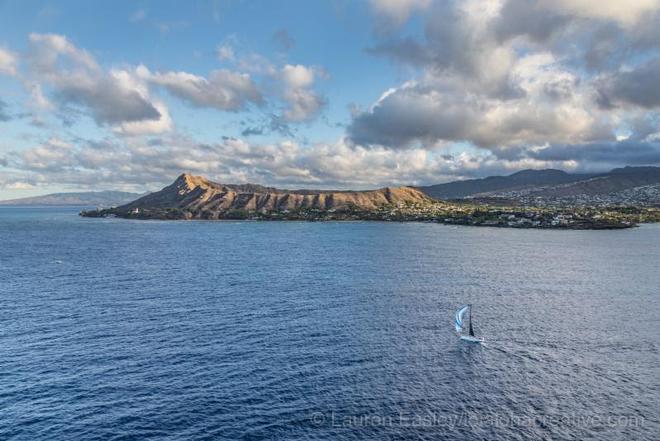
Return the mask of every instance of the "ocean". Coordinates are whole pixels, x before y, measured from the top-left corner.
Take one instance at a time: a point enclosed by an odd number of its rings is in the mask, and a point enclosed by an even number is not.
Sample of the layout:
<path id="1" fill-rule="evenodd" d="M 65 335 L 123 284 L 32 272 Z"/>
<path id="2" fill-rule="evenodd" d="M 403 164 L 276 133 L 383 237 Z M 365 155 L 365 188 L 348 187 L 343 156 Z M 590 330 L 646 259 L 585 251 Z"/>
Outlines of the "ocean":
<path id="1" fill-rule="evenodd" d="M 0 439 L 40 440 L 67 439 L 104 440 L 108 439 L 347 440 L 357 439 L 500 440 L 607 440 L 660 439 L 660 224 L 619 231 L 551 231 L 449 226 L 429 223 L 325 222 L 141 221 L 79 218 L 79 208 L 1 207 L 0 220 Z M 454 312 L 463 303 L 472 303 L 475 332 L 486 339 L 484 346 L 458 341 L 453 328 Z"/>

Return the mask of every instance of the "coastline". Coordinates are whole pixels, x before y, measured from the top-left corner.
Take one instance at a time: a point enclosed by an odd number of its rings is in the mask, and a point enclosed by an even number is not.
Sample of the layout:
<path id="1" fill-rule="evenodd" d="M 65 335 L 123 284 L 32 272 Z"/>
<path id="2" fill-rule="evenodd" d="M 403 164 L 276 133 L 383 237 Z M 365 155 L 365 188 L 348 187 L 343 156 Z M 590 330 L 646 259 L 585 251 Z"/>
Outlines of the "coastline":
<path id="1" fill-rule="evenodd" d="M 112 217 L 135 220 L 200 220 L 213 221 L 230 220 L 273 221 L 305 221 L 309 222 L 348 221 L 413 222 L 435 223 L 450 225 L 503 228 L 573 230 L 609 230 L 633 228 L 638 226 L 638 222 L 621 218 L 602 218 L 584 214 L 577 214 L 570 211 L 552 212 L 545 210 L 515 210 L 499 208 L 487 210 L 483 207 L 470 211 L 450 211 L 445 208 L 442 212 L 427 209 L 421 213 L 420 207 L 384 207 L 378 210 L 366 211 L 354 210 L 328 211 L 312 209 L 306 210 L 263 211 L 230 210 L 222 212 L 203 210 L 196 211 L 173 208 L 165 209 L 135 208 L 131 210 L 123 210 L 119 208 L 82 211 L 78 214 L 83 217 L 98 218 Z"/>

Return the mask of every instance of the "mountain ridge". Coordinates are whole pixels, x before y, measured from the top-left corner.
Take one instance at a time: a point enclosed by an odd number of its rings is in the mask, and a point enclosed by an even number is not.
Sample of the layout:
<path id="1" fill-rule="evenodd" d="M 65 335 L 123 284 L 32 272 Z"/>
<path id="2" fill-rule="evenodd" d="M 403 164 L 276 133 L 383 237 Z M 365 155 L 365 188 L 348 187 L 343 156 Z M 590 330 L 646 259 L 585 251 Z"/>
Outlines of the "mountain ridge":
<path id="1" fill-rule="evenodd" d="M 464 180 L 426 186 L 420 186 L 416 187 L 426 194 L 437 199 L 459 199 L 482 193 L 543 185 L 554 185 L 568 183 L 586 179 L 597 176 L 597 174 L 571 174 L 562 170 L 554 169 L 545 169 L 541 170 L 529 169 L 525 169 L 506 176 L 497 175 L 474 179 Z"/>
<path id="2" fill-rule="evenodd" d="M 357 191 L 289 190 L 252 184 L 221 184 L 202 177 L 184 173 L 171 184 L 158 191 L 144 196 L 121 206 L 108 210 L 104 210 L 104 214 L 113 214 L 121 216 L 143 213 L 155 217 L 181 217 L 197 219 L 218 219 L 241 212 L 263 212 L 274 211 L 283 212 L 302 209 L 327 211 L 344 210 L 358 210 L 367 211 L 390 205 L 432 202 L 430 197 L 411 187 L 387 187 L 375 190 Z"/>
<path id="3" fill-rule="evenodd" d="M 93 206 L 112 206 L 124 204 L 141 196 L 143 194 L 117 191 L 91 191 L 89 192 L 74 192 L 52 193 L 43 195 L 5 200 L 0 201 L 0 205 L 4 206 L 25 205 L 64 206 L 88 205 Z"/>
<path id="4" fill-rule="evenodd" d="M 431 197 L 442 199 L 478 199 L 501 198 L 526 203 L 562 202 L 569 204 L 600 204 L 635 203 L 639 200 L 645 204 L 660 204 L 660 167 L 645 166 L 639 167 L 626 166 L 605 173 L 591 174 L 572 174 L 559 170 L 552 169 L 538 170 L 523 170 L 507 176 L 495 176 L 428 186 L 416 187 Z M 621 199 L 618 195 L 625 193 L 626 197 Z M 640 198 L 635 197 L 635 192 L 640 193 Z M 658 186 L 658 192 L 651 191 Z"/>

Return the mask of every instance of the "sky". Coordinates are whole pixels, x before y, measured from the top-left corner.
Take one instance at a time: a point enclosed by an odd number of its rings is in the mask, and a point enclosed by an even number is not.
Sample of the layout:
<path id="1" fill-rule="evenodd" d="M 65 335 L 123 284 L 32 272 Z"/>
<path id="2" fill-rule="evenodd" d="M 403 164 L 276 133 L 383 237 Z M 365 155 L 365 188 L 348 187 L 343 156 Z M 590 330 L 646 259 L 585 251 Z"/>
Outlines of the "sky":
<path id="1" fill-rule="evenodd" d="M 250 182 L 286 188 L 364 189 L 392 185 L 422 185 L 533 169 L 556 168 L 572 172 L 597 172 L 628 165 L 660 165 L 660 0 L 429 0 L 243 1 L 239 0 L 177 1 L 115 1 L 111 2 L 0 0 L 0 200 L 61 191 L 113 190 L 138 191 L 158 190 L 185 171 L 225 183 Z"/>

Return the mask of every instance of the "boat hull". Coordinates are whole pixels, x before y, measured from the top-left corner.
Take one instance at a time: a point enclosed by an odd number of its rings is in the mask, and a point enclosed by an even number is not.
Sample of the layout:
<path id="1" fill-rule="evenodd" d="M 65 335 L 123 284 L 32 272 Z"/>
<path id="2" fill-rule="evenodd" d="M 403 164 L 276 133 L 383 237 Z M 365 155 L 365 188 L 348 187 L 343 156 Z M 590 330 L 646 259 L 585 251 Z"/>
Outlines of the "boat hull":
<path id="1" fill-rule="evenodd" d="M 483 343 L 484 341 L 484 339 L 480 337 L 466 336 L 460 336 L 460 339 L 466 341 L 474 343 Z"/>

